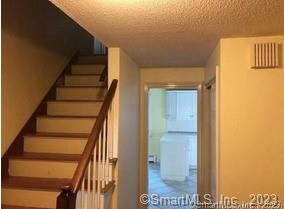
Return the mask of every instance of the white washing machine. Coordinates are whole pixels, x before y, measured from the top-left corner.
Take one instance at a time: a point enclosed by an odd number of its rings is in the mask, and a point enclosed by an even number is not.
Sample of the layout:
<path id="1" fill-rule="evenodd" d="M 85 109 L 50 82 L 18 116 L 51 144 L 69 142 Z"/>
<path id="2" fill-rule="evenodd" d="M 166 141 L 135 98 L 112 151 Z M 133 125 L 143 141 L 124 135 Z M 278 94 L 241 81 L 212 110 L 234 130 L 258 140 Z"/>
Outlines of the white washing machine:
<path id="1" fill-rule="evenodd" d="M 189 174 L 190 158 L 190 141 L 192 137 L 188 134 L 178 133 L 166 133 L 161 137 L 160 142 L 161 149 L 160 172 L 161 177 L 163 180 L 167 180 L 184 181 Z"/>

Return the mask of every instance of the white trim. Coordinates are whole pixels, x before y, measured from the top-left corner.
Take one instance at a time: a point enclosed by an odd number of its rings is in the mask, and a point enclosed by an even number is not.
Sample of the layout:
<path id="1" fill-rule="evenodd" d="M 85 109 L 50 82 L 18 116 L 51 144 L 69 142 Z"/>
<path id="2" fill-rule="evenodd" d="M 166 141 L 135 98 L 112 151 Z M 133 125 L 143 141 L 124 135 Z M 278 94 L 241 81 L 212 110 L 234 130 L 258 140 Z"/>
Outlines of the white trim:
<path id="1" fill-rule="evenodd" d="M 216 152 L 216 189 L 215 193 L 217 198 L 216 197 L 216 201 L 219 201 L 220 193 L 219 195 L 220 173 L 220 134 L 220 69 L 218 65 L 216 67 L 216 100 L 215 98 L 216 106 L 216 137 L 216 148 L 215 146 Z"/>

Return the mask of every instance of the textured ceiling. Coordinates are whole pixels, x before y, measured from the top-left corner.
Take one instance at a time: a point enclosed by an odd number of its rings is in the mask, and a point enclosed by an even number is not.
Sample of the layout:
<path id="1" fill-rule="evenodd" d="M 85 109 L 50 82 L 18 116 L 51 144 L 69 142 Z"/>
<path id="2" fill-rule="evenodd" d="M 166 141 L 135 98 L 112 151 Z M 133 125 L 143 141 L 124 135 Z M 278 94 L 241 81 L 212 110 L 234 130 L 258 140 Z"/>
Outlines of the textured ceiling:
<path id="1" fill-rule="evenodd" d="M 145 67 L 150 66 L 204 66 L 209 56 L 220 38 L 271 35 L 277 35 L 284 34 L 284 0 L 49 0 L 52 2 L 92 34 L 97 37 L 110 47 L 121 47 L 141 66 Z"/>

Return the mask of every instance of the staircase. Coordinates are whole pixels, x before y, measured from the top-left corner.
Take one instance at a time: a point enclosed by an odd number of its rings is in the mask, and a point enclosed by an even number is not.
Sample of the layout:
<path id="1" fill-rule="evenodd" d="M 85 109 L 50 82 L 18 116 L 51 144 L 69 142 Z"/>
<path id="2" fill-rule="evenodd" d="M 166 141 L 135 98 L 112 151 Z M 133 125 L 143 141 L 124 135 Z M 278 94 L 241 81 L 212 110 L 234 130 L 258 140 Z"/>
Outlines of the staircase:
<path id="1" fill-rule="evenodd" d="M 73 64 L 70 71 L 64 74 L 64 82 L 56 85 L 56 99 L 52 100 L 46 101 L 46 114 L 36 116 L 36 133 L 26 133 L 23 135 L 24 145 L 22 154 L 12 155 L 8 156 L 8 170 L 9 176 L 2 180 L 2 208 L 9 209 L 20 208 L 54 208 L 63 209 L 74 208 L 87 209 L 91 208 L 96 209 L 108 209 L 110 204 L 112 191 L 114 187 L 113 170 L 117 160 L 112 155 L 113 150 L 111 133 L 111 112 L 110 103 L 114 94 L 115 90 L 109 95 L 106 81 L 101 81 L 106 71 L 106 64 L 97 64 L 98 57 L 92 56 L 79 56 Z M 73 203 L 68 202 L 71 195 L 73 199 Z"/>

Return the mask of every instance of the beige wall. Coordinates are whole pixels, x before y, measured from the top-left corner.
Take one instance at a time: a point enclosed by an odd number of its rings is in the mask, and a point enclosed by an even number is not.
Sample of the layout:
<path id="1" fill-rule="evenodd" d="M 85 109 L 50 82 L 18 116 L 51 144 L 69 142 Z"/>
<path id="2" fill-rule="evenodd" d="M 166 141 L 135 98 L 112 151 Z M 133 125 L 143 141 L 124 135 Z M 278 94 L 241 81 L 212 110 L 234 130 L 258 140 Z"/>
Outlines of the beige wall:
<path id="1" fill-rule="evenodd" d="M 56 78 L 63 69 L 76 50 L 80 49 L 85 53 L 91 52 L 92 42 L 92 37 L 48 1 L 28 0 L 30 1 L 14 0 L 3 0 L 2 2 L 2 150 L 2 156 L 39 103 Z"/>
<path id="2" fill-rule="evenodd" d="M 148 144 L 147 139 L 147 124 L 146 120 L 147 114 L 147 92 L 150 87 L 157 87 L 165 85 L 170 85 L 175 86 L 173 85 L 184 86 L 196 86 L 204 81 L 204 68 L 141 68 L 140 71 L 140 132 L 140 170 L 139 174 L 140 184 L 139 190 L 140 194 L 147 192 L 147 155 L 148 151 L 147 144 Z"/>
<path id="3" fill-rule="evenodd" d="M 118 90 L 115 96 L 114 104 L 115 106 L 115 122 L 118 129 L 114 131 L 117 132 L 116 144 L 118 145 L 118 163 L 116 169 L 116 184 L 117 186 L 114 193 L 113 202 L 113 208 L 124 209 L 135 209 L 138 205 L 138 180 L 139 152 L 138 148 L 139 136 L 139 70 L 135 62 L 122 50 L 118 48 L 109 48 L 109 81 L 117 77 L 118 81 Z"/>
<path id="4" fill-rule="evenodd" d="M 185 83 L 183 84 L 192 83 L 198 83 L 203 81 L 204 77 L 204 68 L 141 68 L 140 71 L 141 81 L 141 85 L 144 85 L 145 83 L 149 84 L 153 83 L 157 84 L 158 83 L 173 83 L 171 84 L 178 83 L 180 84 Z"/>
<path id="5" fill-rule="evenodd" d="M 273 193 L 278 194 L 281 200 L 284 201 L 284 183 L 283 179 L 284 173 L 284 110 L 284 68 L 272 69 L 250 69 L 250 44 L 257 42 L 277 42 L 282 45 L 282 51 L 283 53 L 284 36 L 278 37 L 266 37 L 223 39 L 221 41 L 220 98 L 220 171 L 219 182 L 220 194 L 237 197 L 242 200 L 247 200 L 250 193 Z"/>

